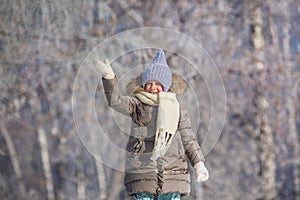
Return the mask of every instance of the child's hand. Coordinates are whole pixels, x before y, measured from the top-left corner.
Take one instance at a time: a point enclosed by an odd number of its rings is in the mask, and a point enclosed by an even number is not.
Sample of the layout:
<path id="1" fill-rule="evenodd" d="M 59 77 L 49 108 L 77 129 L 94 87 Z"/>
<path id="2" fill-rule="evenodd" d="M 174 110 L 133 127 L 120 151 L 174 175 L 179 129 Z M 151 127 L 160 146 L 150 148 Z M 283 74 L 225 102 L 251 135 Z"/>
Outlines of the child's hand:
<path id="1" fill-rule="evenodd" d="M 98 69 L 105 79 L 112 79 L 116 76 L 115 75 L 110 65 L 110 63 L 109 59 L 105 59 L 103 63 L 101 60 L 94 60 L 94 64 L 95 63 L 97 69 Z"/>
<path id="2" fill-rule="evenodd" d="M 196 177 L 196 181 L 199 182 L 205 181 L 208 180 L 209 176 L 209 173 L 206 167 L 205 168 L 204 162 L 199 162 L 195 164 L 194 167 Z"/>

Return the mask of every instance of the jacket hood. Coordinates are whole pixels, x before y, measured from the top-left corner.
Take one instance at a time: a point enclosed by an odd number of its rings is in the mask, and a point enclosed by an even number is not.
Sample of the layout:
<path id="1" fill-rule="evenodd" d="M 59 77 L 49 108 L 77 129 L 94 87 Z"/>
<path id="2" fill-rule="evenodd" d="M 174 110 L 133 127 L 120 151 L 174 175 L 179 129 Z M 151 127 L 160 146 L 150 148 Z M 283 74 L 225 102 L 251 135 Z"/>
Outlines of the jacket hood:
<path id="1" fill-rule="evenodd" d="M 170 91 L 176 93 L 176 94 L 180 94 L 184 93 L 188 86 L 188 85 L 187 81 L 184 80 L 182 76 L 176 73 L 172 73 L 172 84 L 170 88 Z M 142 73 L 141 75 L 132 80 L 128 83 L 126 87 L 126 91 L 130 94 L 131 94 L 138 91 L 142 91 L 144 90 L 142 86 Z"/>

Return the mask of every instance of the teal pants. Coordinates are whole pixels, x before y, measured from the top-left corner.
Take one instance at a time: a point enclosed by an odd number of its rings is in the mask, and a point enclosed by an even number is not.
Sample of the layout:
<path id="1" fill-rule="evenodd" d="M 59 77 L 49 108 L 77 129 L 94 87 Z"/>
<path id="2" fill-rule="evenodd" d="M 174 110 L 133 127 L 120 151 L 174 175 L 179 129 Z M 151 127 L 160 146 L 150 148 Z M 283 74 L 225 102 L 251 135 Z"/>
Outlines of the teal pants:
<path id="1" fill-rule="evenodd" d="M 155 199 L 160 200 L 180 200 L 180 195 L 181 197 L 180 193 L 175 193 L 161 194 L 157 195 L 157 197 L 156 199 L 154 194 L 146 193 L 142 192 L 144 193 L 138 193 L 134 195 L 133 200 L 157 200 Z"/>

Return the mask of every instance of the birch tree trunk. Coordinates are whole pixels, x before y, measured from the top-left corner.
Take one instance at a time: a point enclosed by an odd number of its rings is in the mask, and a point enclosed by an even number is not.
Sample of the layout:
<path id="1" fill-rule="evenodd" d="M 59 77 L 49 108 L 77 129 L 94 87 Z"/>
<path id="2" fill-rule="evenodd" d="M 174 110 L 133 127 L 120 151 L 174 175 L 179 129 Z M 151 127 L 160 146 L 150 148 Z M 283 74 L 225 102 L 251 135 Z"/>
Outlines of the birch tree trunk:
<path id="1" fill-rule="evenodd" d="M 104 168 L 101 162 L 97 160 L 95 160 L 97 169 L 98 177 L 99 188 L 100 194 L 99 198 L 100 200 L 104 200 L 108 198 L 107 197 L 106 190 L 107 192 L 106 180 L 105 175 Z"/>
<path id="2" fill-rule="evenodd" d="M 21 194 L 20 196 L 26 197 L 25 194 L 25 185 L 23 181 L 23 176 L 22 174 L 20 165 L 19 160 L 17 156 L 16 150 L 13 144 L 12 140 L 4 122 L 3 118 L 0 117 L 1 124 L 0 125 L 1 131 L 3 135 L 4 139 L 6 143 L 9 154 L 9 156 L 11 160 L 13 169 L 15 174 L 18 181 L 18 184 L 19 190 Z"/>
<path id="3" fill-rule="evenodd" d="M 77 177 L 77 189 L 78 199 L 86 199 L 85 188 L 84 176 L 83 172 L 80 170 L 79 172 L 78 170 Z"/>
<path id="4" fill-rule="evenodd" d="M 273 151 L 274 147 L 274 143 L 270 124 L 268 114 L 269 104 L 268 100 L 265 95 L 266 91 L 264 85 L 266 78 L 267 69 L 264 63 L 265 58 L 263 49 L 264 47 L 264 40 L 262 32 L 263 28 L 263 18 L 261 8 L 261 1 L 257 0 L 254 5 L 252 16 L 252 24 L 251 41 L 253 45 L 254 50 L 255 68 L 256 66 L 257 78 L 254 94 L 254 105 L 256 112 L 255 119 L 258 126 L 259 135 L 258 138 L 258 151 L 260 166 L 260 174 L 261 179 L 262 193 L 261 198 L 267 200 L 276 198 L 275 171 L 276 166 L 275 163 L 275 156 Z"/>
<path id="5" fill-rule="evenodd" d="M 195 186 L 194 188 L 195 192 L 195 199 L 198 200 L 203 200 L 203 183 L 195 183 L 196 188 Z"/>
<path id="6" fill-rule="evenodd" d="M 293 163 L 294 167 L 293 174 L 294 190 L 295 194 L 295 200 L 300 200 L 300 154 L 299 156 L 300 151 L 297 133 L 296 122 L 296 111 L 295 107 L 294 98 L 292 98 L 296 96 L 298 88 L 298 83 L 291 85 L 291 97 L 288 97 L 287 102 L 287 109 L 289 114 L 288 119 L 289 131 L 289 135 L 291 138 L 292 143 L 293 141 L 293 158 L 294 156 Z"/>
<path id="7" fill-rule="evenodd" d="M 285 26 L 283 28 L 283 48 L 284 52 L 283 54 L 284 56 L 287 74 L 288 83 L 288 88 L 290 88 L 290 94 L 288 94 L 286 98 L 287 98 L 286 102 L 288 113 L 289 113 L 288 118 L 288 123 L 289 131 L 288 135 L 290 136 L 290 139 L 293 144 L 294 159 L 293 162 L 294 167 L 293 174 L 294 178 L 293 180 L 294 184 L 295 200 L 300 200 L 300 154 L 299 156 L 300 150 L 298 140 L 296 123 L 296 104 L 295 102 L 297 94 L 298 86 L 298 81 L 293 78 L 292 66 L 290 60 L 290 37 L 289 33 L 290 29 L 290 24 L 286 23 L 285 22 Z"/>
<path id="8" fill-rule="evenodd" d="M 43 128 L 39 127 L 38 132 L 38 139 L 41 151 L 41 155 L 43 168 L 46 181 L 47 199 L 49 199 L 50 200 L 55 198 L 54 191 L 53 183 L 53 179 L 52 175 L 50 162 L 48 149 L 47 140 L 45 132 Z"/>

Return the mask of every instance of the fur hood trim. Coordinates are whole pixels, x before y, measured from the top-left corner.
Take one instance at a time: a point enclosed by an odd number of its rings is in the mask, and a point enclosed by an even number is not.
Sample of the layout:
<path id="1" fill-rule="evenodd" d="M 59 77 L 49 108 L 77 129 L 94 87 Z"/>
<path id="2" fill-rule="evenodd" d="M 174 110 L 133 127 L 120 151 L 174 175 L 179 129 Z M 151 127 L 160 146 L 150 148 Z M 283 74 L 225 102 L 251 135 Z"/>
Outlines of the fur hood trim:
<path id="1" fill-rule="evenodd" d="M 188 85 L 187 81 L 184 80 L 182 76 L 176 73 L 173 73 L 172 76 L 172 84 L 170 90 L 170 92 L 173 92 L 177 94 L 181 94 L 184 93 L 188 86 Z M 126 91 L 130 94 L 131 94 L 138 91 L 144 91 L 143 87 L 142 86 L 142 73 L 141 75 L 134 79 L 129 82 L 126 87 Z"/>

